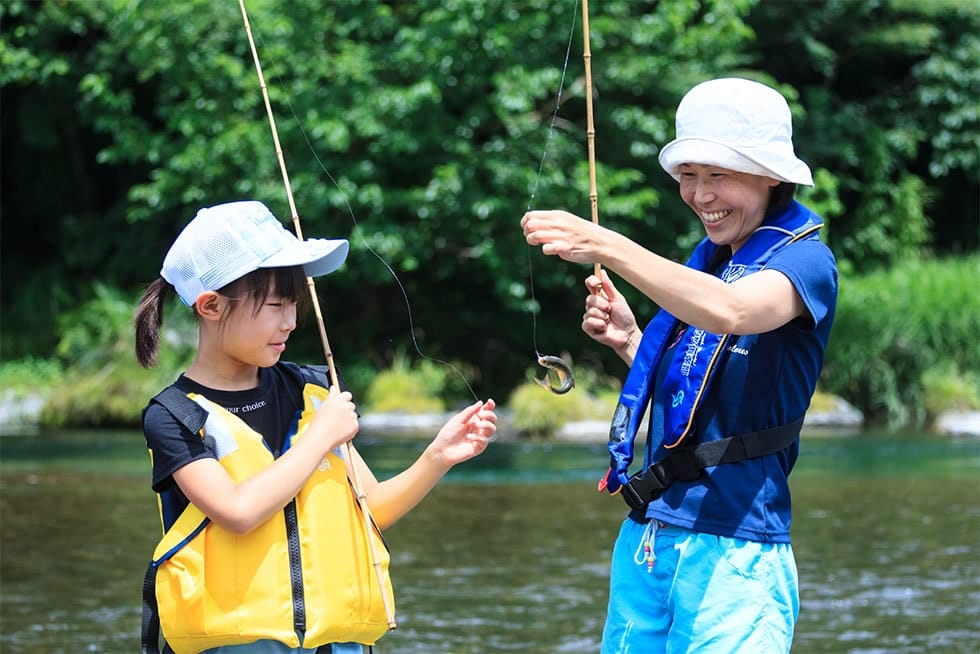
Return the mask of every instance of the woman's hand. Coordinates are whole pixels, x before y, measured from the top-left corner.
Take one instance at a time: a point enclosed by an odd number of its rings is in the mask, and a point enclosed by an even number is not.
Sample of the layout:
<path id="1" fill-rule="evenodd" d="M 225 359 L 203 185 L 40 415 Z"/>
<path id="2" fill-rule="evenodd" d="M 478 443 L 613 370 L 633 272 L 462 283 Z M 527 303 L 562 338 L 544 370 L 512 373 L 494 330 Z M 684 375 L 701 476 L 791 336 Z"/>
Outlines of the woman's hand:
<path id="1" fill-rule="evenodd" d="M 439 463 L 448 468 L 474 457 L 483 452 L 496 432 L 495 401 L 490 399 L 485 402 L 477 401 L 454 416 L 444 425 L 428 448 L 429 452 Z"/>
<path id="2" fill-rule="evenodd" d="M 582 325 L 582 330 L 593 339 L 614 349 L 627 363 L 631 363 L 642 333 L 637 324 L 633 313 L 626 300 L 617 291 L 605 269 L 600 269 L 600 277 L 591 274 L 585 281 L 589 294 L 586 299 Z"/>
<path id="3" fill-rule="evenodd" d="M 598 262 L 603 237 L 608 233 L 606 229 L 566 211 L 558 210 L 549 211 L 529 211 L 522 217 L 521 226 L 528 245 L 542 245 L 542 252 L 547 255 L 556 255 L 564 260 L 577 263 L 593 263 Z"/>

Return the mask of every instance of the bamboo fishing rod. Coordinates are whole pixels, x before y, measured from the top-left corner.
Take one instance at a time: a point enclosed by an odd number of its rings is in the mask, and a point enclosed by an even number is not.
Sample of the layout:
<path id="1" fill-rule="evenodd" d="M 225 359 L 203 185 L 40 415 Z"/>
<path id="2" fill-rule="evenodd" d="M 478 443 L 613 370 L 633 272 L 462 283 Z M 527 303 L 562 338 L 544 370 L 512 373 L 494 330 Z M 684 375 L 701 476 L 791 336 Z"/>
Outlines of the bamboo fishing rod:
<path id="1" fill-rule="evenodd" d="M 599 225 L 598 210 L 595 155 L 595 133 L 593 111 L 593 99 L 588 0 L 582 0 L 583 55 L 586 86 L 587 132 L 589 179 L 589 195 L 592 223 Z M 545 380 L 535 379 L 539 384 L 556 394 L 563 394 L 574 388 L 574 377 L 570 364 L 559 357 L 538 354 L 537 363 L 547 369 Z M 594 265 L 594 275 L 599 279 L 601 266 L 597 261 Z M 560 381 L 557 387 L 552 384 L 552 375 Z M 560 107 L 561 90 L 559 90 L 559 99 L 557 103 Z M 599 292 L 602 293 L 602 285 L 599 281 Z M 570 34 L 569 51 L 571 46 L 571 36 Z"/>
<path id="2" fill-rule="evenodd" d="M 598 210 L 595 153 L 595 133 L 593 113 L 593 93 L 591 69 L 591 60 L 588 0 L 582 0 L 583 52 L 586 86 L 587 132 L 589 176 L 589 194 L 592 223 L 599 225 Z M 594 263 L 594 273 L 597 278 L 600 276 L 601 264 Z"/>
<path id="3" fill-rule="evenodd" d="M 388 627 L 392 630 L 396 628 L 396 624 L 391 600 L 386 592 L 384 575 L 373 536 L 372 519 L 353 456 L 353 449 L 349 441 L 345 444 L 346 450 L 345 463 L 348 475 L 354 489 L 363 519 L 365 538 L 368 544 L 371 564 L 375 571 L 383 600 Z M 263 98 L 291 214 L 292 222 L 298 239 L 303 240 L 300 220 L 294 199 L 268 91 L 245 5 L 243 0 L 239 0 L 240 7 Z M 307 275 L 307 282 L 329 374 L 332 388 L 339 393 L 340 386 L 322 312 L 320 307 L 313 277 Z"/>

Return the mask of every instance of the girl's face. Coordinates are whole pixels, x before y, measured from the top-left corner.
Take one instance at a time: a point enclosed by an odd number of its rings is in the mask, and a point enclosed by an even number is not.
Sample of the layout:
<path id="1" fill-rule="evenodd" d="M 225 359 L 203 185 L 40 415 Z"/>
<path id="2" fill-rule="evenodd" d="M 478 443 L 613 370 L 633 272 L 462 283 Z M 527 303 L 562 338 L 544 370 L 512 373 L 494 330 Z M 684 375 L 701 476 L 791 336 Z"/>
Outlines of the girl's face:
<path id="1" fill-rule="evenodd" d="M 229 316 L 223 333 L 222 346 L 227 355 L 249 366 L 268 367 L 278 362 L 285 349 L 288 338 L 297 325 L 297 303 L 271 294 L 257 307 L 251 302 L 246 302 Z"/>
<path id="2" fill-rule="evenodd" d="M 682 164 L 679 168 L 681 198 L 697 214 L 705 228 L 708 237 L 716 246 L 729 245 L 734 253 L 763 221 L 768 203 L 771 189 L 780 183 L 777 179 L 738 172 L 714 166 L 699 164 Z"/>

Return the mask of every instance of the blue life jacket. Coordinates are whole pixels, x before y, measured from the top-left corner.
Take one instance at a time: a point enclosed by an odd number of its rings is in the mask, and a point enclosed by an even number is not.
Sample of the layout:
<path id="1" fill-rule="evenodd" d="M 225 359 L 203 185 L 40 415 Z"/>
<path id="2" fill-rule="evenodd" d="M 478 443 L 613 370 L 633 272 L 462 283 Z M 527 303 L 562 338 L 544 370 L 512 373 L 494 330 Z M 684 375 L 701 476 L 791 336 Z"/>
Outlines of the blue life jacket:
<path id="1" fill-rule="evenodd" d="M 610 469 L 598 487 L 616 495 L 629 481 L 629 467 L 633 460 L 634 442 L 641 422 L 652 398 L 654 382 L 661 360 L 680 324 L 679 320 L 662 308 L 645 329 L 613 417 L 609 437 Z M 670 398 L 662 443 L 654 443 L 650 451 L 655 451 L 661 444 L 667 449 L 677 448 L 694 429 L 697 410 L 718 370 L 723 366 L 727 343 L 731 337 L 727 334 L 714 334 L 693 326 L 687 326 L 676 347 L 676 354 L 671 361 L 661 389 Z M 745 275 L 763 269 L 774 253 L 791 242 L 815 237 L 822 224 L 818 216 L 795 200 L 786 211 L 766 219 L 728 261 L 718 276 L 725 282 L 731 283 Z M 706 237 L 696 247 L 686 266 L 706 272 L 718 248 Z M 730 457 L 725 461 L 700 461 L 700 468 L 738 460 Z M 749 447 L 749 454 L 757 456 L 768 453 Z M 792 423 L 797 429 L 802 417 Z"/>

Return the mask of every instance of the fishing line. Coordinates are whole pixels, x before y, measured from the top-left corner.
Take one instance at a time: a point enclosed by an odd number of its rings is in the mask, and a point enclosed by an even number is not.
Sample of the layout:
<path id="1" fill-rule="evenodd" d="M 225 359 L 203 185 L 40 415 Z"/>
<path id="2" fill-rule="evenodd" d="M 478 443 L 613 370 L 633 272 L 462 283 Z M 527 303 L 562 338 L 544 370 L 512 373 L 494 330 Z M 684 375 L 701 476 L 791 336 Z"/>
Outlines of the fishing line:
<path id="1" fill-rule="evenodd" d="M 461 370 L 450 362 L 424 354 L 417 340 L 413 314 L 408 293 L 395 270 L 384 257 L 371 246 L 363 234 L 347 194 L 322 161 L 301 122 L 288 97 L 286 97 L 285 102 L 292 116 L 312 155 L 323 172 L 334 186 L 338 190 L 345 205 L 361 244 L 383 264 L 393 278 L 401 293 L 405 305 L 409 323 L 411 341 L 416 353 L 421 358 L 442 365 L 454 372 L 464 384 L 474 399 L 479 402 L 479 397 Z M 277 78 L 273 76 L 274 80 L 278 82 Z"/>
<path id="2" fill-rule="evenodd" d="M 427 355 L 422 350 L 416 335 L 414 318 L 408 293 L 392 265 L 370 245 L 362 231 L 346 192 L 322 161 L 287 95 L 285 102 L 297 126 L 317 164 L 340 194 L 361 244 L 383 264 L 398 287 L 405 305 L 413 348 L 419 357 L 446 367 L 459 377 L 475 400 L 479 398 L 461 370 L 450 362 Z M 541 380 L 535 380 L 554 392 L 566 392 L 574 384 L 569 366 L 558 357 L 543 355 L 538 348 L 537 325 L 537 313 L 538 303 L 535 294 L 531 247 L 527 244 L 529 285 L 532 308 L 532 341 L 538 363 L 556 371 L 560 382 L 564 379 L 560 390 Z M 530 211 L 536 195 L 555 129 L 562 99 L 578 14 L 578 1 L 572 0 L 573 11 L 566 51 L 555 101 L 555 107 L 551 117 L 544 147 L 525 211 Z M 278 78 L 273 74 L 273 79 L 278 83 Z M 261 35 L 256 35 L 261 43 Z"/>
<path id="3" fill-rule="evenodd" d="M 555 129 L 561 104 L 578 15 L 578 0 L 572 0 L 573 12 L 566 51 L 558 89 L 555 100 L 555 106 L 550 122 L 542 154 L 526 208 L 526 212 L 531 210 L 543 172 L 545 163 Z M 544 355 L 540 351 L 538 345 L 538 336 L 537 315 L 539 307 L 535 292 L 532 258 L 532 247 L 526 243 L 532 324 L 532 343 L 538 363 L 550 369 L 560 370 L 559 375 L 567 375 L 571 385 L 558 387 L 561 392 L 567 392 L 574 384 L 569 365 L 557 357 Z M 538 383 L 555 392 L 560 392 L 548 383 L 547 376 L 545 381 L 535 379 Z"/>
<path id="4" fill-rule="evenodd" d="M 288 100 L 287 102 L 290 110 L 297 122 L 297 126 L 307 143 L 315 160 L 326 175 L 339 191 L 363 246 L 377 258 L 389 272 L 401 292 L 405 305 L 409 323 L 411 341 L 416 352 L 421 358 L 444 366 L 452 370 L 463 382 L 475 400 L 479 401 L 479 398 L 461 370 L 450 362 L 427 355 L 421 349 L 416 336 L 412 309 L 408 293 L 393 267 L 389 263 L 382 255 L 372 248 L 361 231 L 360 226 L 345 192 L 322 162 L 317 153 L 313 150 L 313 146 L 306 132 L 299 123 L 299 119 Z"/>

